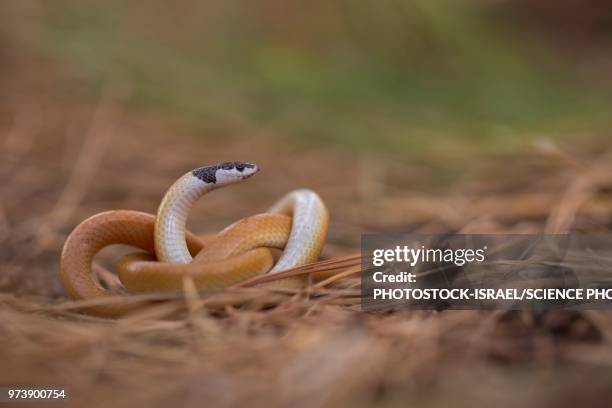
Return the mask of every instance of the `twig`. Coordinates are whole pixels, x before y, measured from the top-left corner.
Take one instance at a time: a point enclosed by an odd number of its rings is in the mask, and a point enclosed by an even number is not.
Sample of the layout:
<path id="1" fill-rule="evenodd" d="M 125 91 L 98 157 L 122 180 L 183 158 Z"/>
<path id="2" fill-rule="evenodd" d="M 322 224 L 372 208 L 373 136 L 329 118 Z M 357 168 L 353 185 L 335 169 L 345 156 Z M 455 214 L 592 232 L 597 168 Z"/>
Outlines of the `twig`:
<path id="1" fill-rule="evenodd" d="M 612 150 L 598 158 L 593 165 L 580 175 L 568 186 L 558 204 L 551 212 L 546 225 L 545 232 L 549 234 L 553 234 L 568 233 L 580 209 L 587 201 L 593 197 L 595 189 L 601 181 L 600 177 L 609 169 L 609 164 L 612 159 Z"/>

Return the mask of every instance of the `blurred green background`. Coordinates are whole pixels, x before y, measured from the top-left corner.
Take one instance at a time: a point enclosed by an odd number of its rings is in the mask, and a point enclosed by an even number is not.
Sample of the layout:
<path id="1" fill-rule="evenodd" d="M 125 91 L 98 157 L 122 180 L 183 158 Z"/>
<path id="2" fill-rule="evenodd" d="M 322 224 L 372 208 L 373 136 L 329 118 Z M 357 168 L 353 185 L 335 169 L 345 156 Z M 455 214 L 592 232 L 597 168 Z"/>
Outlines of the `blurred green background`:
<path id="1" fill-rule="evenodd" d="M 540 137 L 563 140 L 609 141 L 611 78 L 605 73 L 612 35 L 612 6 L 603 1 L 570 2 L 534 1 L 373 0 L 277 1 L 193 1 L 103 2 L 62 0 L 50 2 L 27 2 L 2 6 L 14 48 L 24 44 L 60 68 L 64 76 L 78 79 L 80 97 L 95 98 L 105 83 L 123 83 L 130 88 L 130 109 L 174 117 L 206 136 L 239 126 L 258 129 L 282 141 L 395 154 L 410 157 L 424 153 L 457 152 L 474 148 L 486 151 L 510 151 Z"/>

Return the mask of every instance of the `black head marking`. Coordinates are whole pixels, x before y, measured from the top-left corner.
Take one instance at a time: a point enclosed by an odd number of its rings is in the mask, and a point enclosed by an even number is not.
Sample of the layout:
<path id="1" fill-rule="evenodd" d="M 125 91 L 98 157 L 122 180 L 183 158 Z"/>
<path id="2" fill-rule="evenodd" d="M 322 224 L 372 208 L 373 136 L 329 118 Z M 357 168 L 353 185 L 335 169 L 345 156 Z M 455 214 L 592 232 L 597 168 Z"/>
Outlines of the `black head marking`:
<path id="1" fill-rule="evenodd" d="M 215 174 L 218 167 L 216 166 L 208 166 L 199 168 L 193 170 L 192 173 L 194 176 L 207 183 L 216 183 L 216 178 Z"/>
<path id="2" fill-rule="evenodd" d="M 225 162 L 220 164 L 202 167 L 193 170 L 192 174 L 199 179 L 207 183 L 216 183 L 216 171 L 220 169 L 226 170 L 230 170 L 235 169 L 240 172 L 242 172 L 248 168 L 253 168 L 256 166 L 250 163 L 242 162 Z"/>

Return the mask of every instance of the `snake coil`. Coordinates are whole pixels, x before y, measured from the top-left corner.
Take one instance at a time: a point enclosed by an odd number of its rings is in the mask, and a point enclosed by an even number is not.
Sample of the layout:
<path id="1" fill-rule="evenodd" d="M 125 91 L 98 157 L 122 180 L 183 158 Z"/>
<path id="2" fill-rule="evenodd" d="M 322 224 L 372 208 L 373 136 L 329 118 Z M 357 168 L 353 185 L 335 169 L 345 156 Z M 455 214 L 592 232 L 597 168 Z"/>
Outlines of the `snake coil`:
<path id="1" fill-rule="evenodd" d="M 126 255 L 117 262 L 117 271 L 120 281 L 130 293 L 181 291 L 185 275 L 191 277 L 197 288 L 202 290 L 225 288 L 264 273 L 275 273 L 317 260 L 326 240 L 329 218 L 327 208 L 315 192 L 305 189 L 295 190 L 284 196 L 265 213 L 245 218 L 229 226 L 211 238 L 203 239 L 186 230 L 187 217 L 192 206 L 201 197 L 212 190 L 247 179 L 260 171 L 256 165 L 243 162 L 228 162 L 194 169 L 182 176 L 168 189 L 155 215 L 136 211 L 116 210 L 97 214 L 80 223 L 67 238 L 61 256 L 61 274 L 64 287 L 73 299 L 96 299 L 113 295 L 95 279 L 92 269 L 93 258 L 104 247 L 114 244 L 123 244 L 135 247 L 145 251 Z M 143 301 L 131 301 L 127 299 L 119 303 L 93 305 L 84 310 L 88 313 L 100 316 L 119 316 L 143 306 Z M 286 287 L 298 287 L 304 284 L 303 277 L 292 277 L 265 284 Z M 282 253 L 276 264 L 269 248 L 283 249 Z"/>

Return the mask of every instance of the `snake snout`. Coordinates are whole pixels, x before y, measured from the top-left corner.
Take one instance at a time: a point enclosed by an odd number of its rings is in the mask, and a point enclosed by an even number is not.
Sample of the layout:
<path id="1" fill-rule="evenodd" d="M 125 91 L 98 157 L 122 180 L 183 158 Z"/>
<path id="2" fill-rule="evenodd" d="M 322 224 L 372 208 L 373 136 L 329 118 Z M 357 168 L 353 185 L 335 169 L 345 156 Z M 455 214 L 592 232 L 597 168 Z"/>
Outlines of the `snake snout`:
<path id="1" fill-rule="evenodd" d="M 241 177 L 243 180 L 248 178 L 254 175 L 255 174 L 259 171 L 259 167 L 256 164 L 238 162 L 236 165 L 235 169 L 242 174 Z"/>

